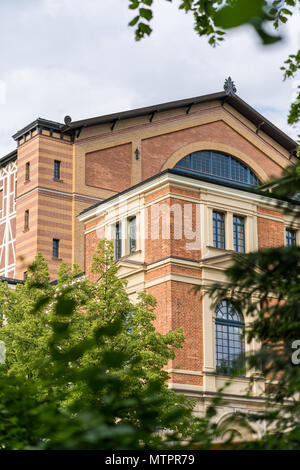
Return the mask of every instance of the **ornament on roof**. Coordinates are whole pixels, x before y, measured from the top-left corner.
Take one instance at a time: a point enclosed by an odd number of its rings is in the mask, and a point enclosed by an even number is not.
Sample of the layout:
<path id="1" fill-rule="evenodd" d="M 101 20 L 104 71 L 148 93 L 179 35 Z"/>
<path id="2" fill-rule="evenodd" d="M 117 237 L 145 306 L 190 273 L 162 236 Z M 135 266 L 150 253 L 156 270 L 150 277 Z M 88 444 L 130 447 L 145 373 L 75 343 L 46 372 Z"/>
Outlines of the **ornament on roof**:
<path id="1" fill-rule="evenodd" d="M 229 78 L 225 79 L 224 88 L 226 95 L 231 96 L 229 95 L 233 96 L 236 92 L 237 90 L 234 83 L 231 78 L 232 77 L 227 77 Z"/>
<path id="2" fill-rule="evenodd" d="M 65 125 L 70 125 L 72 121 L 72 118 L 71 117 L 67 115 L 66 117 L 65 115 L 64 121 Z"/>

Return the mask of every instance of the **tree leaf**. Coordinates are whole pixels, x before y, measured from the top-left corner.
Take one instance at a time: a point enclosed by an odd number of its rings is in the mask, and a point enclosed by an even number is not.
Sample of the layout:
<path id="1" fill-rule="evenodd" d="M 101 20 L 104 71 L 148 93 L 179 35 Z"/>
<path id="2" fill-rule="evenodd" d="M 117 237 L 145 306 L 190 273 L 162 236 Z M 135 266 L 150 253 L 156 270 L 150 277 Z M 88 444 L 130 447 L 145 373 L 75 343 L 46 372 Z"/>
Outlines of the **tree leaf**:
<path id="1" fill-rule="evenodd" d="M 141 17 L 142 17 L 149 21 L 152 19 L 153 15 L 151 10 L 150 9 L 140 8 L 139 12 Z"/>
<path id="2" fill-rule="evenodd" d="M 134 19 L 129 22 L 129 26 L 133 26 L 139 21 L 140 17 L 138 14 Z"/>
<path id="3" fill-rule="evenodd" d="M 221 28 L 227 29 L 239 26 L 248 23 L 251 18 L 256 17 L 261 17 L 261 19 L 265 15 L 263 11 L 264 1 L 262 0 L 238 0 L 232 5 L 227 5 L 219 10 L 215 15 L 214 21 L 216 26 L 223 27 Z"/>

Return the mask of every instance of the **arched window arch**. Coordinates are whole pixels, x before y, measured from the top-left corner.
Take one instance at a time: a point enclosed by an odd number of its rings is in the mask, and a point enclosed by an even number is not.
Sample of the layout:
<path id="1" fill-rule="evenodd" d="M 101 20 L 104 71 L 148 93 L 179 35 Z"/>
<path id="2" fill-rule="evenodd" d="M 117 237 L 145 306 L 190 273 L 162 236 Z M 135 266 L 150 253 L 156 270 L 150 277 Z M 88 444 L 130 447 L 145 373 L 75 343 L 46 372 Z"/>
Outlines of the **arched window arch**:
<path id="1" fill-rule="evenodd" d="M 244 321 L 243 315 L 236 310 L 233 305 L 224 300 L 218 304 L 218 305 L 215 311 L 215 327 L 216 349 L 216 368 L 218 374 L 229 375 L 235 374 L 240 375 L 245 375 L 244 358 L 244 339 L 243 337 Z"/>
<path id="2" fill-rule="evenodd" d="M 221 152 L 208 150 L 194 152 L 184 157 L 176 164 L 174 168 L 186 172 L 205 176 L 212 179 L 220 180 L 238 185 L 247 187 L 256 186 L 261 183 L 255 174 L 249 167 L 239 160 L 232 156 Z"/>

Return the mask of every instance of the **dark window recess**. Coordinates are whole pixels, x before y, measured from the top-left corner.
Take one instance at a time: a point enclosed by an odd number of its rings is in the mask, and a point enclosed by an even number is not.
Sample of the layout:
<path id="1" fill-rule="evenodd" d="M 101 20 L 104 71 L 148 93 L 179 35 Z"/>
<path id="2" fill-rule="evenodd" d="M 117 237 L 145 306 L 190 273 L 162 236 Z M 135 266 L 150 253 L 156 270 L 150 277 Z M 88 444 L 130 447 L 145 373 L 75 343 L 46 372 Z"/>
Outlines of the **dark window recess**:
<path id="1" fill-rule="evenodd" d="M 286 229 L 286 245 L 287 247 L 296 246 L 296 231 L 291 229 Z"/>
<path id="2" fill-rule="evenodd" d="M 115 227 L 115 258 L 118 259 L 122 257 L 122 239 L 121 228 L 121 224 L 122 223 L 118 222 Z"/>
<path id="3" fill-rule="evenodd" d="M 245 218 L 243 217 L 237 216 L 233 216 L 233 232 L 234 246 L 234 250 L 237 252 L 245 252 Z"/>
<path id="4" fill-rule="evenodd" d="M 136 240 L 136 217 L 133 218 L 129 220 L 129 250 L 130 254 L 134 253 L 136 250 L 136 245 L 137 247 Z"/>
<path id="5" fill-rule="evenodd" d="M 54 162 L 54 179 L 55 179 L 59 180 L 60 178 L 60 168 L 61 162 L 56 160 Z"/>
<path id="6" fill-rule="evenodd" d="M 26 163 L 25 172 L 25 181 L 29 181 L 30 179 L 30 162 L 28 162 Z"/>
<path id="7" fill-rule="evenodd" d="M 59 258 L 59 240 L 57 239 L 53 239 L 53 241 L 52 254 L 53 258 Z"/>
<path id="8" fill-rule="evenodd" d="M 215 315 L 216 350 L 216 372 L 223 375 L 231 375 L 235 374 L 241 376 L 245 376 L 245 365 L 244 342 L 243 336 L 244 322 L 243 316 L 236 311 L 234 307 L 225 300 L 222 300 L 216 308 Z"/>
<path id="9" fill-rule="evenodd" d="M 252 170 L 242 162 L 230 155 L 219 152 L 205 150 L 191 153 L 179 161 L 175 166 L 176 169 L 184 170 L 183 172 L 200 174 L 211 179 L 216 179 L 237 184 L 240 186 L 257 186 L 260 182 Z"/>
<path id="10" fill-rule="evenodd" d="M 213 211 L 213 246 L 216 248 L 225 249 L 225 216 L 224 214 L 219 212 Z"/>
<path id="11" fill-rule="evenodd" d="M 24 215 L 24 230 L 28 230 L 29 228 L 29 210 L 25 210 Z"/>

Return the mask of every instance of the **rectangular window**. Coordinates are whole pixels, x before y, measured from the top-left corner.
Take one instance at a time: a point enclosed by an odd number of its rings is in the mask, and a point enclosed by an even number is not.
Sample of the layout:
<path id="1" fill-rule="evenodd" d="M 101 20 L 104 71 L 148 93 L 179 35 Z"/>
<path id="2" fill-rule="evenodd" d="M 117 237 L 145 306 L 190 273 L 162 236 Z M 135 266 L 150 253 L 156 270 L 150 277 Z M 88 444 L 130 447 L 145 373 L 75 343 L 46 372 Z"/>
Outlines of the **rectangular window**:
<path id="1" fill-rule="evenodd" d="M 60 178 L 60 166 L 61 162 L 57 160 L 55 160 L 54 163 L 54 179 L 55 179 L 59 180 Z"/>
<path id="2" fill-rule="evenodd" d="M 52 254 L 53 258 L 59 258 L 59 240 L 57 239 L 53 239 L 53 245 Z"/>
<path id="3" fill-rule="evenodd" d="M 134 253 L 136 250 L 137 243 L 136 242 L 136 217 L 134 217 L 129 220 L 129 250 L 130 254 Z"/>
<path id="4" fill-rule="evenodd" d="M 225 249 L 225 217 L 224 213 L 213 211 L 213 246 L 217 248 Z"/>
<path id="5" fill-rule="evenodd" d="M 115 226 L 115 258 L 118 259 L 122 257 L 122 241 L 121 228 L 121 224 L 119 221 Z"/>
<path id="6" fill-rule="evenodd" d="M 24 215 L 24 230 L 29 230 L 29 210 L 25 210 Z"/>
<path id="7" fill-rule="evenodd" d="M 286 229 L 286 245 L 287 247 L 296 246 L 296 231 L 291 229 Z"/>
<path id="8" fill-rule="evenodd" d="M 28 162 L 26 163 L 25 172 L 25 181 L 29 181 L 30 179 L 30 162 Z"/>
<path id="9" fill-rule="evenodd" d="M 245 252 L 245 218 L 240 216 L 233 216 L 233 234 L 234 250 L 237 252 Z"/>

